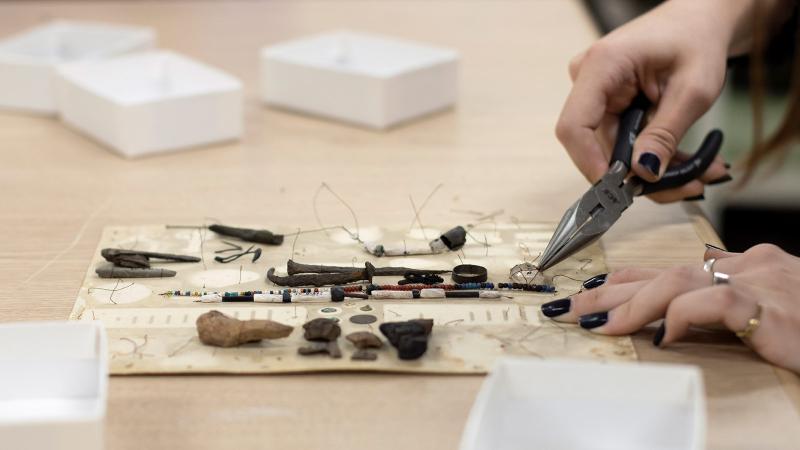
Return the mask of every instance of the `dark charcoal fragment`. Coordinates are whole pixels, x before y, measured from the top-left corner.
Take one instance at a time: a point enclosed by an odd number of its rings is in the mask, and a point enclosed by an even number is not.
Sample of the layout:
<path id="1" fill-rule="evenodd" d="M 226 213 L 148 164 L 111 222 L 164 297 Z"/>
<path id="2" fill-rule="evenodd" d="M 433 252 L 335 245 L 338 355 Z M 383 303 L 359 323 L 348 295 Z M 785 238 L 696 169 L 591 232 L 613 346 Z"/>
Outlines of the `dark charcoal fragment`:
<path id="1" fill-rule="evenodd" d="M 387 338 L 392 345 L 396 347 L 399 343 L 400 337 L 404 335 L 425 335 L 425 331 L 422 325 L 411 322 L 388 322 L 380 325 L 379 329 Z"/>
<path id="2" fill-rule="evenodd" d="M 385 335 L 392 345 L 398 349 L 398 358 L 406 360 L 420 358 L 426 352 L 427 348 L 428 337 L 432 331 L 433 323 L 433 319 L 416 319 L 404 322 L 388 322 L 380 325 L 380 331 Z"/>
<path id="3" fill-rule="evenodd" d="M 331 319 L 325 318 L 317 318 L 308 322 L 303 325 L 304 331 L 304 339 L 311 341 L 335 341 L 341 334 L 341 329 L 339 325 Z"/>
<path id="4" fill-rule="evenodd" d="M 430 335 L 432 331 L 433 325 L 433 319 L 414 319 L 409 322 L 413 322 L 421 325 L 424 327 L 426 335 Z"/>
<path id="5" fill-rule="evenodd" d="M 427 336 L 417 335 L 404 335 L 400 337 L 399 343 L 397 346 L 399 358 L 405 360 L 411 360 L 419 358 L 426 352 L 427 348 L 428 340 Z"/>

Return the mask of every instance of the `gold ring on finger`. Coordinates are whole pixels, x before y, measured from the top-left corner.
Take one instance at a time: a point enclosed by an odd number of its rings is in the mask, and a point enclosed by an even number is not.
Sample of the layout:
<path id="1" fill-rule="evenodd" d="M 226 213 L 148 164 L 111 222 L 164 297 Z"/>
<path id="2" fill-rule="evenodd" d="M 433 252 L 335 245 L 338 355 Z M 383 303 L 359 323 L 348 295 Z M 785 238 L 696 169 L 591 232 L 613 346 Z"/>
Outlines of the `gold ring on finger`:
<path id="1" fill-rule="evenodd" d="M 735 332 L 736 336 L 744 340 L 749 339 L 756 330 L 757 330 L 761 323 L 762 308 L 760 304 L 757 304 L 757 310 L 755 316 L 749 319 L 745 327 L 741 330 Z"/>

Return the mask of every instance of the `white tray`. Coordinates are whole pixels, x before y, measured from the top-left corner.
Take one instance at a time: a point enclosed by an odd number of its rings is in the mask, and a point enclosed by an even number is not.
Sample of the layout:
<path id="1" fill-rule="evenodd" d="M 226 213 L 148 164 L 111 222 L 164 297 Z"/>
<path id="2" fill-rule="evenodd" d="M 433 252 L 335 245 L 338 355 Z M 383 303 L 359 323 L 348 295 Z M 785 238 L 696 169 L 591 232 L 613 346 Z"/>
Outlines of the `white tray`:
<path id="1" fill-rule="evenodd" d="M 29 322 L 0 325 L 0 388 L 0 447 L 7 449 L 73 449 L 90 450 L 103 448 L 103 423 L 106 407 L 108 373 L 107 368 L 107 348 L 105 328 L 98 322 Z"/>
<path id="2" fill-rule="evenodd" d="M 705 445 L 705 404 L 703 383 L 699 368 L 688 366 L 624 363 L 605 364 L 596 362 L 565 360 L 543 360 L 531 358 L 502 358 L 485 381 L 473 407 L 462 438 L 461 450 L 562 449 L 637 449 L 702 449 Z"/>

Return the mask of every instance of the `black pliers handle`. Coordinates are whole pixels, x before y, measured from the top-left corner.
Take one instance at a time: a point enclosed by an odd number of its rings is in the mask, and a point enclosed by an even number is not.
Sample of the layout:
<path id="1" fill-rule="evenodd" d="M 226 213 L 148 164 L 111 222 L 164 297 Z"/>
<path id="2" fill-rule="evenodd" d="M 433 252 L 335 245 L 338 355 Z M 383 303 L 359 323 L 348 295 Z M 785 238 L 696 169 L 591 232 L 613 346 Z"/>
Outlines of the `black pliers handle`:
<path id="1" fill-rule="evenodd" d="M 664 190 L 676 188 L 696 179 L 704 173 L 713 162 L 720 149 L 723 137 L 722 131 L 715 129 L 708 133 L 696 153 L 687 160 L 679 164 L 668 168 L 659 181 L 651 183 L 645 181 L 638 177 L 631 178 L 629 182 L 639 184 L 642 189 L 636 195 L 645 195 Z M 643 128 L 645 115 L 651 104 L 644 94 L 639 94 L 622 114 L 620 118 L 619 128 L 610 163 L 621 162 L 630 170 L 634 143 L 636 138 Z"/>

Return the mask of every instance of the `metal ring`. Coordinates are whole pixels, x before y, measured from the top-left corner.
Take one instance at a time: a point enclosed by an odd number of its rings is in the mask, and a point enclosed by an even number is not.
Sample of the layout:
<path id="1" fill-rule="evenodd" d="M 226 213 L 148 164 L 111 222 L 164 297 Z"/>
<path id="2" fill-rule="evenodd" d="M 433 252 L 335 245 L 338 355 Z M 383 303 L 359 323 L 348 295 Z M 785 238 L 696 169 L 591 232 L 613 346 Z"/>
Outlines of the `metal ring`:
<path id="1" fill-rule="evenodd" d="M 720 272 L 713 272 L 712 277 L 712 285 L 730 284 L 730 276 L 727 274 Z"/>
<path id="2" fill-rule="evenodd" d="M 741 330 L 735 332 L 736 336 L 742 339 L 749 339 L 752 335 L 759 327 L 761 323 L 762 308 L 759 303 L 757 306 L 757 312 L 753 318 L 749 319 L 745 327 Z"/>
<path id="3" fill-rule="evenodd" d="M 715 263 L 718 260 L 715 258 L 710 258 L 704 262 L 703 269 L 704 271 L 709 273 L 713 273 L 713 267 Z"/>
<path id="4" fill-rule="evenodd" d="M 462 264 L 453 268 L 451 276 L 453 281 L 457 283 L 486 282 L 488 277 L 488 273 L 486 268 L 481 266 L 470 264 Z"/>

